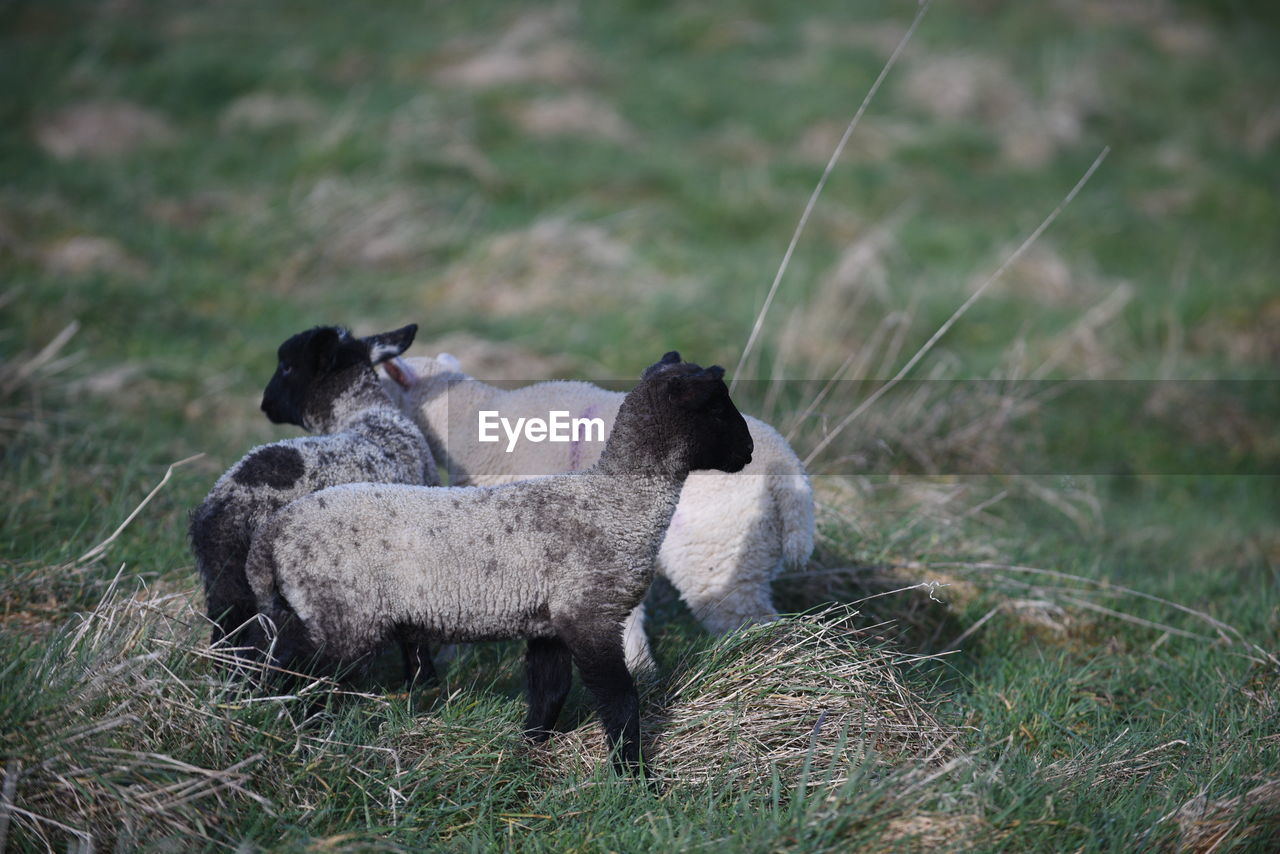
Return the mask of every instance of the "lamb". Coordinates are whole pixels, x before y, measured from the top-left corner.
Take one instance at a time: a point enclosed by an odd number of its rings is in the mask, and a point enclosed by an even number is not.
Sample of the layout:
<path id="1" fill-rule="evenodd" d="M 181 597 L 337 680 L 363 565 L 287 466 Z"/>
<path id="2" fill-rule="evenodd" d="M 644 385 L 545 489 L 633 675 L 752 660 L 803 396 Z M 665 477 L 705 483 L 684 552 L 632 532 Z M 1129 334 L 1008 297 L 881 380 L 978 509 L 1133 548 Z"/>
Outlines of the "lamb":
<path id="1" fill-rule="evenodd" d="M 814 518 L 812 490 L 804 467 L 783 437 L 767 423 L 746 416 L 756 449 L 754 461 L 740 473 L 697 472 L 689 478 L 658 557 L 657 570 L 671 582 L 706 629 L 716 634 L 777 618 L 769 584 L 783 568 L 804 566 L 813 550 Z M 605 434 L 614 422 L 624 395 L 581 381 L 552 381 L 506 391 L 467 376 L 454 357 L 443 353 L 435 358 L 399 358 L 383 363 L 389 379 L 383 383 L 404 412 L 415 420 L 454 484 L 492 485 L 532 476 L 582 470 L 594 464 L 604 441 L 591 442 L 580 432 L 579 440 L 562 443 L 518 441 L 512 451 L 505 433 L 497 443 L 478 442 L 478 412 L 497 411 L 511 423 L 522 416 L 546 419 L 553 409 L 582 419 L 602 418 Z M 644 628 L 644 608 L 641 602 L 626 626 L 627 659 L 634 672 L 652 671 L 654 664 Z"/>
<path id="2" fill-rule="evenodd" d="M 459 642 L 527 638 L 526 673 L 529 703 L 525 735 L 534 742 L 546 740 L 570 689 L 572 660 L 594 698 L 619 772 L 640 762 L 638 698 L 623 652 L 622 623 L 644 596 L 653 577 L 655 557 L 691 469 L 741 470 L 751 460 L 752 440 L 745 421 L 729 399 L 719 366 L 703 369 L 670 352 L 643 373 L 641 382 L 625 397 L 599 461 L 585 471 L 496 486 L 430 488 L 377 484 L 335 486 L 294 501 L 265 523 L 254 536 L 245 570 L 261 610 L 276 624 L 275 659 L 285 669 L 302 659 L 334 671 L 360 663 L 390 637 L 407 629 L 440 641 Z"/>
<path id="3" fill-rule="evenodd" d="M 400 354 L 411 344 L 418 327 L 411 325 L 389 332 L 358 339 L 339 326 L 317 327 L 290 337 L 278 348 L 278 367 L 265 389 L 261 407 L 272 422 L 295 424 L 320 435 L 295 438 L 255 447 L 220 477 L 190 518 L 189 538 L 206 595 L 206 611 L 213 624 L 211 642 L 251 650 L 265 648 L 255 600 L 244 572 L 252 532 L 270 515 L 297 497 L 337 484 L 358 481 L 379 481 L 429 485 L 439 483 L 435 463 L 420 431 L 388 398 L 376 374 L 373 365 Z M 402 639 L 407 675 L 415 667 L 430 675 L 430 659 Z"/>

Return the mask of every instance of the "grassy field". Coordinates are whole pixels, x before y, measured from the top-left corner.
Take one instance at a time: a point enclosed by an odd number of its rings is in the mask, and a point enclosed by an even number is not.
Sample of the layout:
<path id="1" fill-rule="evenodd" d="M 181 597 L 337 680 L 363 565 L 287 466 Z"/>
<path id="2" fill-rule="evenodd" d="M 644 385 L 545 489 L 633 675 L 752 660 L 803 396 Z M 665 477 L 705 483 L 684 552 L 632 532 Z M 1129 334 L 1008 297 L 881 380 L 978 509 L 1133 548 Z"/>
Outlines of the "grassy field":
<path id="1" fill-rule="evenodd" d="M 346 323 L 362 334 L 417 321 L 416 355 L 449 350 L 480 378 L 629 380 L 667 349 L 733 370 L 801 212 L 844 128 L 917 12 L 914 2 L 518 3 L 0 1 L 0 749 L 0 851 L 72 850 L 987 851 L 1273 851 L 1280 842 L 1280 284 L 1280 16 L 1260 2 L 938 0 L 857 128 L 814 211 L 736 390 L 741 408 L 792 431 L 801 458 L 910 358 L 1063 199 L 1105 145 L 1111 153 L 1077 198 L 886 395 L 812 459 L 820 538 L 811 566 L 777 580 L 778 606 L 799 617 L 717 641 L 707 637 L 663 582 L 651 594 L 650 626 L 663 673 L 644 695 L 657 792 L 611 776 L 587 698 L 576 688 L 559 733 L 544 750 L 521 744 L 521 649 L 512 643 L 466 649 L 436 687 L 399 695 L 376 679 L 342 689 L 319 719 L 301 720 L 323 685 L 266 700 L 225 681 L 210 657 L 185 530 L 187 514 L 221 472 L 254 444 L 292 434 L 257 412 L 280 340 L 314 323 Z M 106 547 L 97 551 L 176 462 L 194 454 Z"/>

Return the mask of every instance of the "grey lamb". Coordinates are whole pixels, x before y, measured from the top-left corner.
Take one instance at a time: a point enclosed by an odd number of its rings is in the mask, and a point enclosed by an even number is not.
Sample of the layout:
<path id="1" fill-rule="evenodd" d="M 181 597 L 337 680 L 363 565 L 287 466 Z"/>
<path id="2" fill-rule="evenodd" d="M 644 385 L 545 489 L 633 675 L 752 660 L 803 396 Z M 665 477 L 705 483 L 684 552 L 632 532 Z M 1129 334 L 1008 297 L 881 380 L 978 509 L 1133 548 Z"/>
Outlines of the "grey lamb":
<path id="1" fill-rule="evenodd" d="M 619 771 L 640 762 L 637 691 L 624 659 L 622 623 L 645 594 L 654 574 L 654 560 L 689 473 L 697 468 L 736 472 L 750 462 L 753 446 L 748 426 L 729 398 L 719 366 L 703 369 L 671 353 L 645 371 L 641 381 L 625 398 L 599 461 L 588 470 L 498 486 L 433 488 L 369 484 L 339 486 L 301 498 L 279 512 L 254 535 L 246 570 L 260 607 L 278 627 L 274 658 L 284 668 L 303 658 L 333 668 L 353 665 L 405 630 L 449 642 L 528 638 L 526 665 L 529 700 L 526 735 L 535 741 L 548 737 L 570 687 L 572 659 L 594 697 Z"/>
<path id="2" fill-rule="evenodd" d="M 290 337 L 278 349 L 278 367 L 265 389 L 261 407 L 273 423 L 290 423 L 321 435 L 294 438 L 256 447 L 219 478 L 204 501 L 191 514 L 189 534 L 197 569 L 204 583 L 207 615 L 213 621 L 212 642 L 223 641 L 234 648 L 262 649 L 265 636 L 258 625 L 256 603 L 244 573 L 252 532 L 274 512 L 300 496 L 338 484 L 360 480 L 431 485 L 438 482 L 434 461 L 420 431 L 388 398 L 375 372 L 374 365 L 401 353 L 411 344 L 418 327 L 411 325 L 389 332 L 358 339 L 341 327 L 317 327 Z M 429 659 L 405 664 L 429 670 Z M 424 658 L 415 648 L 412 658 Z"/>
<path id="3" fill-rule="evenodd" d="M 769 425 L 746 414 L 754 444 L 753 461 L 739 473 L 698 472 L 689 477 L 657 558 L 656 571 L 672 583 L 692 612 L 709 631 L 718 634 L 776 618 L 770 584 L 784 566 L 803 567 L 813 549 L 814 517 L 812 489 L 803 465 L 782 435 Z M 582 381 L 549 381 L 515 388 L 497 387 L 467 375 L 454 357 L 445 355 L 391 359 L 382 365 L 389 377 L 383 386 L 422 430 L 438 462 L 448 470 L 450 485 L 495 485 L 532 476 L 583 470 L 596 462 L 624 395 Z M 605 425 L 598 441 L 486 443 L 477 432 L 477 417 L 484 411 L 496 412 L 514 422 L 522 417 L 545 418 L 558 409 L 564 416 L 594 417 Z M 645 612 L 642 602 L 628 621 L 624 633 L 628 662 L 634 673 L 656 670 L 644 628 Z"/>

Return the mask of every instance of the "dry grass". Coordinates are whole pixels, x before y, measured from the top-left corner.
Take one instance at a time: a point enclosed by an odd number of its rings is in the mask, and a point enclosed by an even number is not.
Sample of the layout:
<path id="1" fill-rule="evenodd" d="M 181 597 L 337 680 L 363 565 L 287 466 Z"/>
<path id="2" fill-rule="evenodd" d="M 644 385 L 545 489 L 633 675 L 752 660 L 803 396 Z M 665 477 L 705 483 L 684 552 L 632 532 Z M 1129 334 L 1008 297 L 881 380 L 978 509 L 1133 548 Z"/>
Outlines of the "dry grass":
<path id="1" fill-rule="evenodd" d="M 815 481 L 815 498 L 818 522 L 818 547 L 814 568 L 833 568 L 848 563 L 857 556 L 843 548 L 850 535 L 861 545 L 858 554 L 868 549 L 890 558 L 881 562 L 907 568 L 915 568 L 909 556 L 914 540 L 926 535 L 934 547 L 958 554 L 984 555 L 991 559 L 1003 554 L 1008 542 L 1000 517 L 993 511 L 1011 497 L 1022 497 L 1017 480 L 1003 483 L 972 479 L 912 478 L 877 480 L 865 478 L 820 478 Z"/>
<path id="2" fill-rule="evenodd" d="M 6 719 L 0 750 L 6 758 L 4 815 L 11 821 L 10 837 L 52 850 L 61 847 L 80 852 L 162 846 L 235 848 L 234 827 L 224 827 L 224 816 L 286 812 L 301 804 L 324 803 L 339 790 L 360 792 L 379 816 L 394 825 L 405 801 L 399 790 L 403 771 L 397 751 L 377 743 L 352 743 L 338 736 L 338 716 L 315 713 L 326 703 L 339 704 L 349 697 L 380 715 L 389 699 L 340 689 L 329 679 L 305 679 L 283 695 L 264 692 L 257 678 L 228 680 L 224 666 L 233 662 L 226 652 L 207 647 L 208 623 L 194 606 L 199 598 L 186 588 L 166 593 L 142 585 L 130 595 L 113 584 L 94 611 L 77 617 L 22 654 L 21 682 L 0 707 Z M 459 760 L 455 770 L 471 767 Z"/>
<path id="3" fill-rule="evenodd" d="M 848 142 L 874 98 L 931 6 L 932 0 L 923 0 L 911 23 L 882 67 L 834 148 L 800 216 L 773 280 L 757 315 L 733 374 L 730 391 L 734 389 L 739 377 L 755 365 L 751 360 L 753 347 L 762 331 L 765 319 L 787 271 L 792 257 L 808 222 L 827 183 Z"/>
<path id="4" fill-rule="evenodd" d="M 581 312 L 586 304 L 596 313 L 628 306 L 654 284 L 654 277 L 638 262 L 629 246 L 601 226 L 571 222 L 563 218 L 547 218 L 534 223 L 530 228 L 504 233 L 490 239 L 444 274 L 443 298 L 452 308 L 506 317 L 561 311 Z"/>
<path id="5" fill-rule="evenodd" d="M 1009 350 L 1009 360 L 985 380 L 961 380 L 961 370 L 952 359 L 940 358 L 914 378 L 877 397 L 886 386 L 882 381 L 861 379 L 866 376 L 882 376 L 899 357 L 909 318 L 891 313 L 861 345 L 853 349 L 823 388 L 806 392 L 809 400 L 794 410 L 765 412 L 799 451 L 814 474 L 1014 474 L 1029 460 L 1036 460 L 1042 443 L 1039 433 L 1018 428 L 1042 409 L 1045 388 L 1021 381 L 1026 371 L 1017 341 Z"/>
<path id="6" fill-rule="evenodd" d="M 1175 769 L 1189 743 L 1185 740 L 1177 739 L 1147 750 L 1139 751 L 1131 749 L 1119 751 L 1119 755 L 1113 754 L 1108 746 L 1090 756 L 1079 756 L 1055 761 L 1043 769 L 1043 776 L 1049 780 L 1065 782 L 1081 779 L 1090 779 L 1095 784 L 1103 782 L 1122 784 L 1130 783 L 1157 773 Z M 1122 741 L 1129 732 L 1128 727 L 1113 739 L 1112 744 Z"/>
<path id="7" fill-rule="evenodd" d="M 519 103 L 511 108 L 512 118 L 523 132 L 537 139 L 571 138 L 595 138 L 617 143 L 625 143 L 635 140 L 636 132 L 612 104 L 586 92 L 571 92 L 566 94 L 542 97 Z"/>
<path id="8" fill-rule="evenodd" d="M 937 561 L 922 565 L 954 573 L 985 588 L 1001 591 L 1021 591 L 1023 596 L 1043 601 L 1064 609 L 1078 609 L 1162 633 L 1156 643 L 1156 647 L 1171 636 L 1218 644 L 1235 650 L 1246 659 L 1265 667 L 1280 667 L 1280 656 L 1251 639 L 1234 626 L 1204 611 L 1158 596 L 1102 579 L 1090 578 L 1053 569 L 990 561 Z M 1156 604 L 1171 614 L 1176 613 L 1195 620 L 1196 630 L 1184 629 L 1121 610 L 1125 603 L 1139 600 Z M 1100 604 L 1107 601 L 1115 606 Z"/>
<path id="9" fill-rule="evenodd" d="M 968 648 L 980 631 L 1016 631 L 1030 641 L 1086 651 L 1099 642 L 1099 627 L 1111 621 L 1127 622 L 1180 636 L 1210 637 L 1128 614 L 1125 603 L 1151 596 L 1053 570 L 1013 565 L 1003 557 L 1018 548 L 1018 541 L 998 511 L 1005 505 L 1039 504 L 1059 515 L 1084 538 L 1098 538 L 1103 530 L 1102 509 L 1093 483 L 1043 485 L 1037 477 L 943 479 L 895 478 L 879 483 L 867 478 L 822 478 L 815 480 L 818 532 L 815 555 L 804 570 L 785 573 L 775 583 L 775 598 L 785 610 L 797 610 L 832 601 L 852 602 L 862 610 L 865 622 L 887 624 L 880 634 L 893 638 L 900 648 L 922 652 Z M 970 555 L 967 561 L 916 560 L 915 556 L 929 553 Z M 1234 644 L 1242 641 L 1224 624 L 1210 623 L 1214 631 L 1227 632 Z M 1185 607 L 1154 597 L 1171 612 Z M 1250 655 L 1266 659 L 1252 646 Z"/>
<path id="10" fill-rule="evenodd" d="M 294 263 L 302 270 L 332 266 L 383 269 L 407 267 L 420 261 L 430 251 L 458 239 L 458 225 L 452 213 L 406 189 L 376 184 L 362 184 L 344 178 L 328 177 L 318 181 L 294 202 L 294 211 L 311 238 L 307 252 Z"/>
<path id="11" fill-rule="evenodd" d="M 1220 644 L 1233 649 L 1263 669 L 1277 667 L 1276 654 L 1247 638 L 1235 627 L 1203 611 L 1132 588 L 1048 568 L 1027 566 L 997 561 L 913 561 L 876 565 L 839 564 L 840 550 L 825 543 L 808 569 L 782 576 L 777 585 L 780 602 L 803 605 L 835 599 L 851 601 L 862 609 L 865 623 L 875 623 L 876 639 L 892 637 L 900 648 L 930 653 L 965 648 L 980 631 L 1016 629 L 1029 639 L 1086 653 L 1098 647 L 1102 627 L 1117 622 L 1150 629 L 1156 648 L 1172 637 Z M 1168 614 L 1185 614 L 1199 623 L 1191 629 L 1177 627 L 1156 616 L 1134 614 L 1132 604 L 1139 601 L 1157 604 Z M 976 605 L 983 609 L 979 618 L 961 621 L 961 614 Z M 959 548 L 965 534 L 956 531 L 956 540 L 947 543 L 948 548 Z M 1258 698 L 1270 688 L 1258 687 Z M 1120 756 L 1118 763 L 1127 764 L 1130 760 Z"/>
<path id="12" fill-rule="evenodd" d="M 1134 289 L 1126 283 L 1120 283 L 1109 293 L 1086 310 L 1074 324 L 1041 344 L 1039 348 L 1038 364 L 1030 373 L 1030 378 L 1037 379 L 1063 373 L 1071 376 L 1089 379 L 1103 379 L 1116 376 L 1123 360 L 1120 350 L 1111 339 L 1122 314 L 1134 297 Z"/>
<path id="13" fill-rule="evenodd" d="M 424 93 L 413 98 L 392 115 L 387 132 L 388 162 L 398 169 L 408 168 L 418 163 L 427 163 L 462 170 L 482 186 L 493 188 L 500 183 L 501 177 L 497 168 L 476 143 L 476 108 L 470 101 L 448 101 L 433 93 Z"/>
<path id="14" fill-rule="evenodd" d="M 8 433 L 39 427 L 42 416 L 44 394 L 49 381 L 82 359 L 82 353 L 63 355 L 63 351 L 80 328 L 78 321 L 71 321 L 36 353 L 21 353 L 10 359 L 0 361 L 0 440 Z M 21 297 L 20 289 L 14 288 L 0 294 L 0 308 Z"/>
<path id="15" fill-rule="evenodd" d="M 1104 148 L 1072 188 L 1057 205 L 989 277 L 983 281 L 892 376 L 855 405 L 825 399 L 860 357 L 856 347 L 825 387 L 799 412 L 787 433 L 788 440 L 804 429 L 809 428 L 812 446 L 804 460 L 811 471 L 823 473 L 825 469 L 814 467 L 814 462 L 825 454 L 828 461 L 839 448 L 838 440 L 848 441 L 847 429 L 901 383 L 984 293 L 1018 262 L 1080 192 L 1107 157 L 1110 148 Z M 1005 434 L 1009 419 L 1025 414 L 1027 404 L 1035 404 L 1026 394 L 1000 394 L 998 405 L 990 405 L 969 389 L 961 398 L 965 401 L 980 399 L 982 414 L 977 418 L 966 418 L 972 437 L 1000 437 L 999 451 L 1007 450 Z M 793 237 L 791 245 L 760 311 L 739 365 L 747 364 L 750 351 L 787 264 L 787 260 L 822 185 L 821 180 Z M 1009 470 L 1008 456 L 999 456 L 991 460 L 984 460 L 979 467 L 966 466 L 952 471 L 1000 472 Z M 848 463 L 867 469 L 865 457 L 855 448 L 854 453 L 838 457 L 828 473 L 849 472 Z M 923 473 L 932 473 L 932 442 L 911 450 Z M 809 421 L 823 402 L 836 404 L 836 412 L 827 417 Z M 945 364 L 935 365 L 927 379 L 947 379 Z M 995 375 L 1015 379 L 1022 375 L 1020 371 L 1004 368 Z M 890 344 L 890 358 L 884 363 L 887 367 L 896 361 L 899 344 Z M 972 444 L 967 435 L 957 446 L 962 452 Z M 882 441 L 879 432 L 863 432 Z M 1010 349 L 1016 355 L 1025 348 L 1016 346 Z M 933 406 L 924 406 L 923 411 L 935 411 Z M 930 436 L 940 435 L 935 431 L 927 431 Z M 854 393 L 859 391 L 857 384 L 852 384 Z M 931 383 L 918 388 L 929 390 Z M 811 429 L 816 425 L 819 429 L 815 435 Z M 866 418 L 859 428 L 866 429 Z"/>
<path id="16" fill-rule="evenodd" d="M 552 9 L 525 13 L 495 40 L 440 68 L 435 76 L 442 83 L 474 89 L 486 89 L 508 85 L 535 82 L 553 84 L 579 83 L 592 72 L 593 63 L 580 45 L 564 35 L 572 21 L 570 7 L 560 6 Z"/>
<path id="17" fill-rule="evenodd" d="M 861 163 L 889 161 L 903 149 L 924 139 L 926 134 L 922 125 L 901 119 L 881 118 L 875 125 L 869 125 L 850 141 L 848 148 L 848 156 L 850 160 Z M 791 155 L 801 162 L 813 165 L 824 165 L 845 129 L 844 124 L 831 120 L 820 120 L 806 130 L 800 138 L 793 152 L 783 152 L 780 156 Z"/>
<path id="18" fill-rule="evenodd" d="M 241 802 L 269 810 L 271 805 L 248 788 L 249 770 L 265 758 L 259 753 L 237 755 L 237 724 L 219 709 L 221 688 L 215 681 L 174 676 L 207 629 L 191 608 L 188 594 L 126 596 L 113 588 L 96 609 L 59 632 L 46 649 L 27 663 L 23 681 L 37 690 L 21 701 L 11 697 L 6 710 L 10 727 L 3 738 L 12 820 L 16 833 L 51 848 L 70 838 L 73 850 L 90 850 L 114 842 L 125 847 L 159 839 L 213 839 L 206 812 Z M 222 761 L 200 765 L 177 757 L 173 748 L 185 742 L 202 745 Z M 228 739 L 208 738 L 220 730 Z"/>
<path id="19" fill-rule="evenodd" d="M 301 95 L 287 95 L 266 91 L 245 94 L 232 101 L 220 114 L 218 120 L 219 129 L 224 133 L 247 132 L 261 132 L 294 126 L 306 127 L 318 123 L 324 116 L 324 108 L 313 98 Z"/>
<path id="20" fill-rule="evenodd" d="M 1271 779 L 1263 782 L 1241 795 L 1224 799 L 1211 799 L 1203 792 L 1166 817 L 1162 821 L 1176 823 L 1177 835 L 1174 847 L 1177 851 L 1198 854 L 1235 849 L 1245 843 L 1267 845 L 1269 840 L 1273 843 L 1280 834 L 1280 780 Z"/>
<path id="21" fill-rule="evenodd" d="M 964 850 L 981 841 L 991 841 L 996 835 L 992 827 L 981 816 L 962 814 L 938 814 L 926 812 L 920 812 L 890 820 L 880 838 L 881 846 L 876 846 L 875 851 L 915 851 L 928 852 Z"/>
<path id="22" fill-rule="evenodd" d="M 864 309 L 874 306 L 875 312 L 889 318 L 901 318 L 890 310 L 893 288 L 889 276 L 889 261 L 899 252 L 894 236 L 903 224 L 905 216 L 900 212 L 882 222 L 862 229 L 860 234 L 849 242 L 833 266 L 822 278 L 815 294 L 792 312 L 780 333 L 779 345 L 789 360 L 802 362 L 810 375 L 831 375 L 845 356 L 830 342 L 848 339 L 849 330 L 857 328 Z M 883 359 L 885 354 L 876 352 L 883 335 L 881 330 L 892 324 L 883 322 L 874 335 L 860 346 L 859 351 L 864 360 Z M 868 376 L 876 365 L 865 363 L 845 369 L 848 376 Z"/>
<path id="23" fill-rule="evenodd" d="M 1096 291 L 1095 283 L 1084 278 L 1079 271 L 1080 264 L 1066 258 L 1045 241 L 1031 248 L 1010 268 L 1005 278 L 993 288 L 993 294 L 1020 297 L 1039 305 L 1082 307 L 1088 303 Z M 1016 247 L 1004 245 L 995 254 L 1000 258 L 1007 257 Z M 976 288 L 982 281 L 977 278 L 971 285 Z"/>
<path id="24" fill-rule="evenodd" d="M 116 100 L 82 102 L 65 107 L 40 119 L 34 129 L 35 139 L 42 149 L 57 159 L 86 158 L 108 158 L 126 155 L 141 149 L 172 144 L 178 135 L 165 117 L 131 102 Z"/>
<path id="25" fill-rule="evenodd" d="M 935 717 L 930 702 L 907 684 L 903 671 L 918 659 L 870 642 L 856 611 L 838 604 L 809 616 L 789 618 L 729 635 L 677 668 L 667 689 L 647 702 L 643 722 L 648 760 L 655 776 L 668 783 L 691 784 L 720 781 L 740 790 L 766 794 L 776 774 L 785 787 L 841 784 L 865 764 L 881 769 L 938 764 L 952 757 L 952 742 L 958 732 Z M 550 768 L 559 775 L 566 769 L 591 770 L 605 755 L 598 724 L 592 720 L 573 732 L 553 738 Z"/>
<path id="26" fill-rule="evenodd" d="M 95 273 L 105 273 L 133 279 L 141 279 L 149 273 L 147 265 L 132 255 L 117 241 L 100 236 L 78 235 L 57 240 L 39 251 L 39 260 L 45 271 L 51 275 L 61 277 L 77 277 Z"/>
<path id="27" fill-rule="evenodd" d="M 225 844 L 210 817 L 223 810 L 274 810 L 273 802 L 259 793 L 265 783 L 303 799 L 319 795 L 307 787 L 352 782 L 390 823 L 428 781 L 437 797 L 442 786 L 482 777 L 500 785 L 518 785 L 529 758 L 540 763 L 547 783 L 600 768 L 605 753 L 595 718 L 555 739 L 550 753 L 522 748 L 514 719 L 503 723 L 443 713 L 447 704 L 475 702 L 464 690 L 449 696 L 410 728 L 366 744 L 348 744 L 321 724 L 299 724 L 308 698 L 322 697 L 334 687 L 319 681 L 287 696 L 262 699 L 212 676 L 209 665 L 218 654 L 204 649 L 205 627 L 188 592 L 124 594 L 113 588 L 94 611 L 63 631 L 22 677 L 57 702 L 33 702 L 26 710 L 26 725 L 12 727 L 3 744 L 13 793 L 8 807 L 17 834 L 55 847 L 70 838 L 75 846 L 138 845 L 174 838 Z M 851 609 L 835 607 L 809 617 L 785 620 L 730 636 L 688 662 L 661 697 L 649 702 L 645 720 L 653 766 L 665 784 L 726 783 L 736 789 L 767 796 L 775 774 L 785 789 L 839 785 L 855 774 L 876 776 L 941 768 L 955 753 L 955 730 L 938 722 L 927 700 L 908 687 L 901 672 L 917 659 L 869 644 Z M 893 830 L 894 840 L 921 833 L 914 825 Z M 464 810 L 447 821 L 462 826 L 474 817 Z M 313 773 L 290 779 L 301 762 Z M 190 758 L 190 745 L 196 745 L 204 761 Z"/>
<path id="28" fill-rule="evenodd" d="M 892 642 L 896 649 L 918 653 L 928 653 L 959 646 L 954 639 L 962 639 L 966 626 L 958 618 L 968 601 L 977 595 L 976 588 L 944 574 L 906 566 L 866 565 L 812 566 L 807 570 L 785 575 L 775 583 L 776 598 L 785 608 L 812 607 L 816 602 L 855 601 L 862 615 L 861 625 L 867 626 L 868 638 L 875 642 Z"/>
<path id="29" fill-rule="evenodd" d="M 798 405 L 782 411 L 768 399 L 763 416 L 777 424 L 798 450 L 819 449 L 820 459 L 810 450 L 811 470 L 817 474 L 852 474 L 898 472 L 936 474 L 1013 472 L 1011 466 L 1035 453 L 1036 432 L 1016 428 L 1041 408 L 1034 385 L 1020 382 L 1034 369 L 1025 343 L 1014 340 L 988 382 L 960 381 L 961 367 L 943 352 L 908 382 L 887 384 L 878 378 L 890 376 L 905 357 L 905 343 L 913 328 L 912 310 L 888 311 L 894 286 L 888 275 L 890 260 L 897 250 L 893 236 L 908 214 L 904 210 L 863 231 L 822 279 L 816 293 L 789 316 L 779 335 L 780 356 L 774 371 L 775 386 L 785 373 L 832 378 Z M 883 318 L 868 334 L 852 338 L 849 333 L 868 309 Z M 853 339 L 855 343 L 843 350 L 822 342 Z M 872 400 L 887 385 L 897 386 L 892 394 Z M 1115 317 L 1113 313 L 1087 328 L 1091 331 Z M 857 427 L 846 430 L 842 425 L 853 415 Z"/>
<path id="30" fill-rule="evenodd" d="M 962 54 L 929 56 L 914 63 L 904 77 L 903 94 L 907 102 L 940 124 L 966 123 L 992 129 L 998 138 L 1005 161 L 1022 168 L 1042 168 L 1059 152 L 1080 142 L 1086 118 L 1100 107 L 1103 88 L 1087 66 L 1066 64 L 1049 76 L 1049 91 L 1044 99 L 1036 100 L 1009 67 L 997 58 Z"/>
<path id="31" fill-rule="evenodd" d="M 1196 350 L 1224 357 L 1238 363 L 1266 366 L 1273 366 L 1280 363 L 1280 298 L 1273 298 L 1264 304 L 1258 312 L 1236 319 L 1213 318 L 1190 330 L 1190 343 Z"/>
<path id="32" fill-rule="evenodd" d="M 860 21 L 855 25 L 833 25 L 833 21 L 823 18 L 815 18 L 804 22 L 801 29 L 802 38 L 807 45 L 817 48 L 845 48 L 851 45 L 873 51 L 887 59 L 901 41 L 906 29 L 902 23 L 896 20 Z"/>
<path id="33" fill-rule="evenodd" d="M 583 375 L 582 366 L 570 358 L 561 354 L 547 354 L 536 352 L 520 345 L 486 339 L 466 332 L 459 331 L 426 341 L 419 341 L 416 346 L 424 354 L 433 356 L 443 352 L 457 357 L 465 372 L 474 377 L 487 381 L 534 381 Z"/>

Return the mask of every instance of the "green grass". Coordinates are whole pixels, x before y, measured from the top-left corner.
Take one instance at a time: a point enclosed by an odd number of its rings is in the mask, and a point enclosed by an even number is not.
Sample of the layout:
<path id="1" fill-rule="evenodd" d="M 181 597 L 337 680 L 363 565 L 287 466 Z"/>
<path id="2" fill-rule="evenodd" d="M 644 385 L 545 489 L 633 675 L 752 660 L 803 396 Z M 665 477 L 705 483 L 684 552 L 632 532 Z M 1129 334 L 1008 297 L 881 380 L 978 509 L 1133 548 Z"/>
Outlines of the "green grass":
<path id="1" fill-rule="evenodd" d="M 1030 384 L 948 397 L 960 383 L 918 384 L 875 407 L 813 468 L 822 508 L 819 550 L 809 570 L 778 580 L 779 605 L 795 613 L 937 580 L 936 600 L 919 588 L 866 599 L 851 660 L 878 648 L 948 654 L 892 670 L 954 742 L 931 763 L 909 754 L 815 759 L 806 785 L 789 765 L 746 777 L 733 767 L 652 793 L 602 772 L 588 702 L 577 688 L 553 752 L 520 745 L 520 649 L 501 643 L 464 655 L 439 687 L 402 698 L 373 680 L 307 725 L 298 698 L 261 702 L 222 681 L 207 656 L 184 524 L 214 478 L 253 444 L 291 434 L 262 420 L 256 404 L 281 339 L 313 323 L 347 322 L 363 333 L 417 321 L 421 354 L 459 330 L 522 352 L 563 356 L 574 374 L 599 381 L 631 377 L 667 349 L 732 368 L 823 162 L 916 7 L 894 2 L 587 4 L 537 11 L 515 3 L 0 3 L 0 663 L 0 761 L 16 783 L 7 850 L 64 848 L 85 830 L 96 845 L 313 850 L 913 850 L 1208 850 L 1272 850 L 1280 807 L 1264 787 L 1280 765 L 1280 595 L 1276 411 L 1280 246 L 1277 20 L 1255 4 L 1180 2 L 1148 15 L 1141 5 L 937 2 L 855 134 L 804 233 L 746 379 L 826 379 L 851 350 L 866 350 L 857 381 L 890 377 L 1058 202 L 1106 144 L 1111 156 L 1038 245 L 959 322 L 911 376 L 947 380 L 1035 377 L 1129 381 L 1114 400 L 1094 386 L 1002 423 L 992 402 L 1025 404 Z M 649 620 L 665 674 L 648 694 L 654 716 L 682 708 L 668 693 L 699 661 L 743 685 L 720 699 L 727 711 L 749 708 L 754 679 L 737 671 L 734 643 L 708 640 L 667 586 L 656 586 Z M 164 118 L 169 140 L 103 157 L 50 155 L 39 134 L 64 107 L 102 101 L 134 103 Z M 600 115 L 540 138 L 521 118 L 567 92 L 589 96 L 623 120 L 619 136 L 599 136 Z M 229 106 L 260 93 L 304 99 L 313 118 L 252 129 L 225 119 Z M 742 408 L 788 426 L 817 388 L 744 382 Z M 508 80 L 472 88 L 448 74 L 525 31 L 513 55 L 530 63 Z M 74 563 L 128 515 L 174 461 L 196 453 L 98 561 Z M 65 240 L 108 240 L 99 261 L 68 271 Z M 846 383 L 820 411 L 829 425 L 874 386 Z M 42 366 L 30 360 L 73 320 L 80 330 Z M 871 259 L 849 277 L 831 275 L 860 241 Z M 817 418 L 796 434 L 802 457 L 823 435 Z M 1151 381 L 1231 379 L 1202 393 Z M 874 719 L 837 733 L 857 745 L 874 736 Z M 1204 793 L 1205 813 L 1160 821 Z"/>

